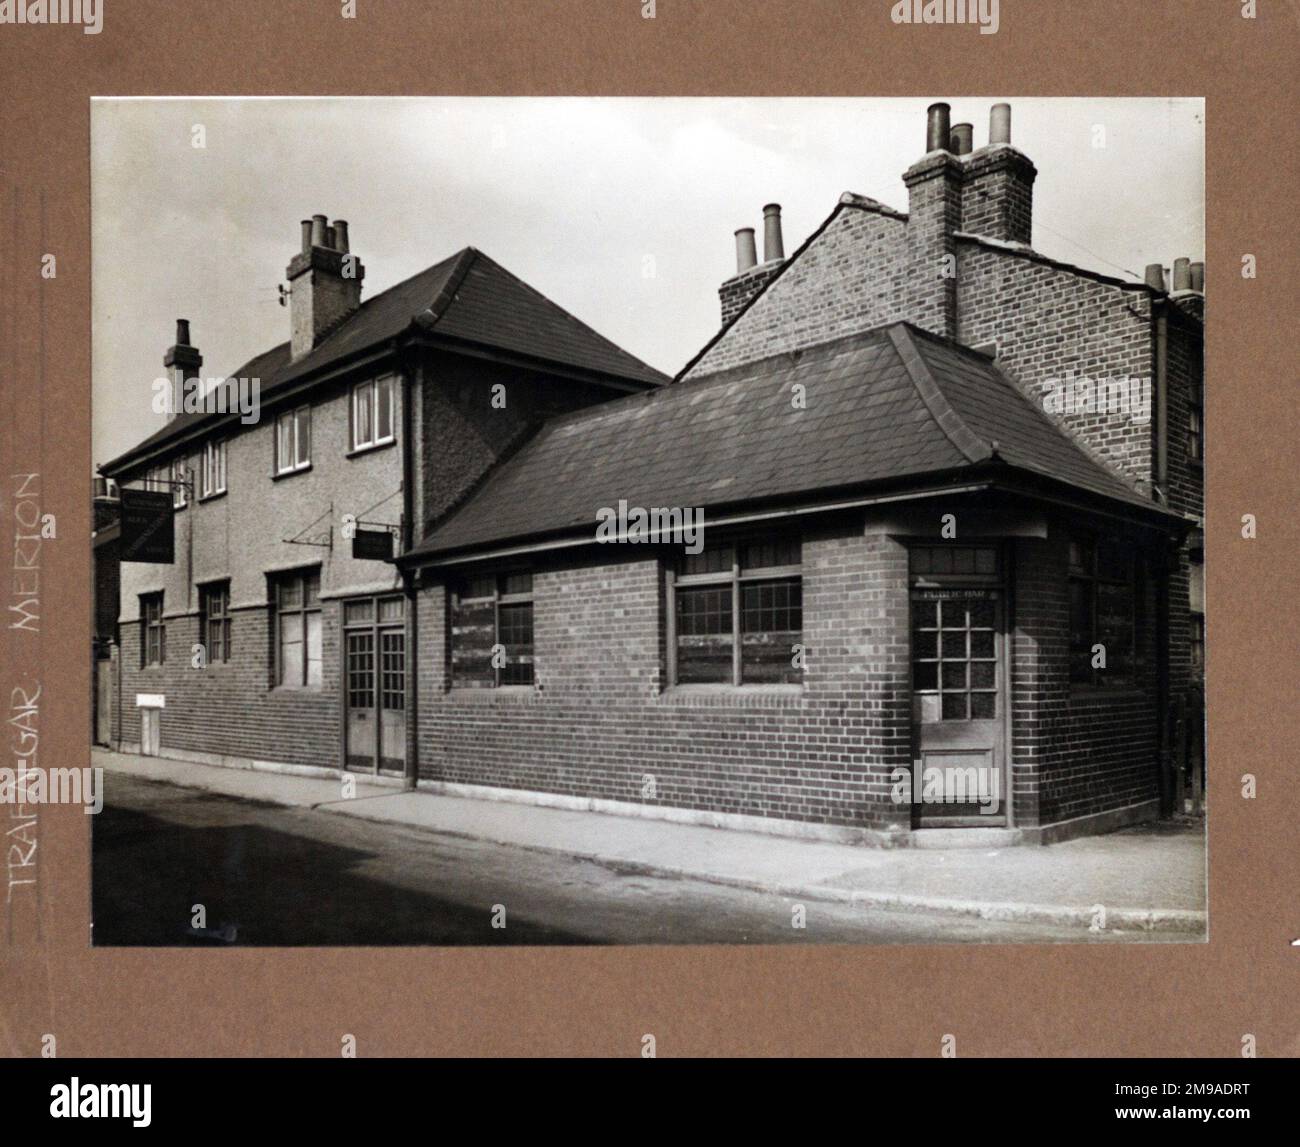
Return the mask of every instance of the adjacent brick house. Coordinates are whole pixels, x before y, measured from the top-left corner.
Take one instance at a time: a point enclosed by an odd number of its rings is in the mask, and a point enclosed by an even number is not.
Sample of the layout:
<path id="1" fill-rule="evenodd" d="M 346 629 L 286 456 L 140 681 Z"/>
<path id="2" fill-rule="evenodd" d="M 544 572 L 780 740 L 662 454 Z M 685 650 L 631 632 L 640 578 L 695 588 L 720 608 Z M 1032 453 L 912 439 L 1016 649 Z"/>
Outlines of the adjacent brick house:
<path id="1" fill-rule="evenodd" d="M 1198 664 L 1194 588 L 1201 502 L 1201 271 L 1180 260 L 1170 291 L 1157 267 L 1143 284 L 1125 282 L 1050 260 L 1031 249 L 1033 163 L 1010 144 L 1010 109 L 994 108 L 989 146 L 972 152 L 968 125 L 950 131 L 945 104 L 930 109 L 927 152 L 907 173 L 908 213 L 850 193 L 790 259 L 783 255 L 778 207 L 765 207 L 765 261 L 758 265 L 752 230 L 737 232 L 738 274 L 721 287 L 724 326 L 669 387 L 555 419 L 399 560 L 416 581 L 420 638 L 419 781 L 433 789 L 515 796 L 786 831 L 905 843 L 918 828 L 996 826 L 1010 839 L 1049 841 L 1146 819 L 1174 807 L 1176 721 Z M 678 544 L 600 544 L 593 528 L 604 510 L 617 506 L 702 509 L 709 524 L 700 554 Z"/>

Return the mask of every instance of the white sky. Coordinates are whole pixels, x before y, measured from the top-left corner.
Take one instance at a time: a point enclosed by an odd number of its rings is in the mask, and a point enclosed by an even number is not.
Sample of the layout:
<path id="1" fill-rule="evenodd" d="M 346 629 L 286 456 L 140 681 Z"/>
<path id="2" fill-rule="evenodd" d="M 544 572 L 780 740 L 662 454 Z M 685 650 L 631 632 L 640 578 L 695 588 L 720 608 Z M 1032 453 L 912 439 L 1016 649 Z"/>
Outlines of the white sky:
<path id="1" fill-rule="evenodd" d="M 792 253 L 849 189 L 907 210 L 901 175 L 924 152 L 926 99 L 465 98 L 336 100 L 96 100 L 92 108 L 94 462 L 101 463 L 129 448 L 162 423 L 147 405 L 177 318 L 188 317 L 208 375 L 221 376 L 288 337 L 288 310 L 278 305 L 276 287 L 299 244 L 299 221 L 316 213 L 349 220 L 351 248 L 366 266 L 364 299 L 472 244 L 606 336 L 668 374 L 675 373 L 720 325 L 716 287 L 734 271 L 734 230 L 753 225 L 762 243 L 762 205 L 782 203 L 786 253 Z M 1204 108 L 1201 99 L 1012 99 L 1012 141 L 1036 163 L 1033 245 L 1045 254 L 1113 275 L 1204 253 Z M 1007 97 L 949 98 L 953 122 L 972 121 L 976 148 L 987 142 L 989 106 Z M 206 148 L 191 146 L 194 124 L 203 124 Z"/>

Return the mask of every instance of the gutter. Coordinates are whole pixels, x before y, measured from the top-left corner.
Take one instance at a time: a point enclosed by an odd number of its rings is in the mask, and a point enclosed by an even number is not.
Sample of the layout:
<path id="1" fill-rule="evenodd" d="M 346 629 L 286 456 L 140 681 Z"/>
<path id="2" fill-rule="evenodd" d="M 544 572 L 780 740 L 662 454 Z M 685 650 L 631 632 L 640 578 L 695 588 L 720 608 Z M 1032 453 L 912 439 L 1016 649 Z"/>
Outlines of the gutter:
<path id="1" fill-rule="evenodd" d="M 1047 504 L 1123 521 L 1132 521 L 1132 515 L 1094 506 L 1085 500 L 1057 496 L 991 478 L 955 486 L 948 485 L 859 497 L 772 510 L 734 513 L 706 520 L 703 529 L 789 520 L 819 514 L 971 493 L 1002 492 L 1021 496 Z M 397 565 L 404 568 L 440 568 L 582 547 L 595 544 L 593 533 L 589 531 L 581 535 L 507 545 L 442 556 L 438 555 L 404 554 L 397 558 Z M 1133 504 L 1134 513 L 1154 514 L 1165 520 L 1163 529 L 1190 529 L 1192 523 L 1176 517 L 1155 504 L 1147 510 L 1143 505 Z M 1163 528 L 1159 523 L 1152 523 L 1152 528 Z"/>

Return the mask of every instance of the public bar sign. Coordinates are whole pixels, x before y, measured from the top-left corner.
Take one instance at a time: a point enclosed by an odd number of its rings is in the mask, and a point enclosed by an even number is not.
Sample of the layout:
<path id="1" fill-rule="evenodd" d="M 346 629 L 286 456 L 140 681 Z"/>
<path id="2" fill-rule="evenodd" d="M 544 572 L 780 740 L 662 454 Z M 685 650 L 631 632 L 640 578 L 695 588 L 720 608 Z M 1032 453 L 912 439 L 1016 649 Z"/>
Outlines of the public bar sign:
<path id="1" fill-rule="evenodd" d="M 174 521 L 173 498 L 170 491 L 153 491 L 124 488 L 120 490 L 121 508 L 121 561 L 132 562 L 170 564 L 174 563 Z"/>
<path id="2" fill-rule="evenodd" d="M 357 529 L 353 537 L 352 554 L 353 559 L 370 560 L 378 560 L 388 562 L 393 561 L 393 536 L 389 530 L 379 530 Z"/>

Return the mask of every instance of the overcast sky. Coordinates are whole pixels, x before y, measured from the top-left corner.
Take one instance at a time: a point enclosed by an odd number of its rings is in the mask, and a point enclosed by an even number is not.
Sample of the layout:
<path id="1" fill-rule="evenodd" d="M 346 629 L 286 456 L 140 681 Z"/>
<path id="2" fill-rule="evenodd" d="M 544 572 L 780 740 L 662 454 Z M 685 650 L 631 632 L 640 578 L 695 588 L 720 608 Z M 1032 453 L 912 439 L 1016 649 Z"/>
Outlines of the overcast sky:
<path id="1" fill-rule="evenodd" d="M 316 213 L 349 220 L 351 247 L 366 266 L 365 299 L 467 246 L 477 247 L 610 339 L 672 375 L 719 327 L 718 284 L 734 271 L 734 230 L 753 225 L 761 241 L 763 204 L 782 203 L 787 254 L 792 253 L 849 189 L 907 210 L 902 172 L 924 152 L 926 99 L 347 99 L 300 100 L 96 100 L 92 108 L 94 462 L 107 462 L 162 424 L 147 404 L 177 317 L 188 317 L 208 375 L 222 376 L 289 336 L 289 313 L 277 304 L 277 285 L 300 242 L 299 221 Z M 1188 99 L 1012 99 L 1012 141 L 1036 163 L 1033 245 L 1047 255 L 1120 277 L 1181 256 L 1204 258 L 1203 101 Z M 950 99 L 953 122 L 972 121 L 976 148 L 987 142 L 989 97 Z M 195 124 L 202 125 L 205 148 L 192 147 Z"/>

